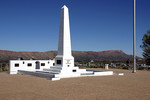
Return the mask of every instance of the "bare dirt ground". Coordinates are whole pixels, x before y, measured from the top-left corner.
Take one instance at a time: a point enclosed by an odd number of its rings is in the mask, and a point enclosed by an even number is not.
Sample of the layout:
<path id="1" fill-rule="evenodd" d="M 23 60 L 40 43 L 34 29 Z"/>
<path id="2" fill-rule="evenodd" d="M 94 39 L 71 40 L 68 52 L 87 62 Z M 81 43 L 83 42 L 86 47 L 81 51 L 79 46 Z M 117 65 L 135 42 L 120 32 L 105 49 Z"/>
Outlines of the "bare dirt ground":
<path id="1" fill-rule="evenodd" d="M 51 81 L 44 78 L 35 77 L 31 76 L 23 75 L 10 75 L 6 73 L 2 72 L 0 74 L 0 100 L 150 100 L 150 71 L 137 71 L 137 73 L 130 73 L 133 71 L 129 70 L 121 70 L 113 69 L 114 72 L 122 72 L 126 75 L 122 76 L 116 76 L 118 75 L 109 76 L 103 76 L 89 77 L 62 79 L 58 81 Z"/>

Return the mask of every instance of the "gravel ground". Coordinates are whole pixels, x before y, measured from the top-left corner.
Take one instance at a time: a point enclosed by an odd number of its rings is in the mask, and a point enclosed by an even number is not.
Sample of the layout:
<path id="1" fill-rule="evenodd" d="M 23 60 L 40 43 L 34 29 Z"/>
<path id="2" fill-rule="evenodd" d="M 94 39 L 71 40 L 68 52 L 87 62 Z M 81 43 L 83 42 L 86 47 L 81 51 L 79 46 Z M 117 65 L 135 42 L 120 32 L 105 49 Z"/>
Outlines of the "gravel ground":
<path id="1" fill-rule="evenodd" d="M 10 75 L 6 73 L 2 72 L 0 74 L 0 100 L 111 100 L 150 100 L 150 71 L 137 71 L 137 73 L 130 73 L 133 71 L 129 70 L 123 70 L 111 69 L 115 72 L 122 72 L 126 75 L 122 76 L 116 76 L 118 75 L 109 76 L 102 76 L 90 77 L 70 78 L 62 79 L 58 81 L 51 81 L 44 78 L 35 77 L 31 76 L 23 75 Z M 103 70 L 101 69 L 96 69 L 99 70 Z"/>

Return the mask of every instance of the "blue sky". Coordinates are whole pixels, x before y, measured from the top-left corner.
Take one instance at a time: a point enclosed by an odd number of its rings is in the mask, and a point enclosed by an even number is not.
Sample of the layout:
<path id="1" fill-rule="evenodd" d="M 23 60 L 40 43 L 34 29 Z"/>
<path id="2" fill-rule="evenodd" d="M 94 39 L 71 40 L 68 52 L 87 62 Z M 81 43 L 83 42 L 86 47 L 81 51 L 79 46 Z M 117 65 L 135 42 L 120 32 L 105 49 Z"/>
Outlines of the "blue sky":
<path id="1" fill-rule="evenodd" d="M 69 8 L 70 23 L 72 50 L 79 51 L 94 51 L 117 50 L 122 50 L 128 54 L 132 54 L 133 50 L 133 0 L 0 0 L 0 50 L 25 51 L 40 51 L 40 52 L 52 50 L 57 50 L 58 44 L 59 27 L 60 17 L 60 11 L 62 6 L 65 5 Z M 140 47 L 142 43 L 141 39 L 143 35 L 150 27 L 150 0 L 137 0 L 137 26 L 137 35 L 136 40 L 137 48 L 136 52 L 138 56 L 142 56 L 142 51 Z"/>

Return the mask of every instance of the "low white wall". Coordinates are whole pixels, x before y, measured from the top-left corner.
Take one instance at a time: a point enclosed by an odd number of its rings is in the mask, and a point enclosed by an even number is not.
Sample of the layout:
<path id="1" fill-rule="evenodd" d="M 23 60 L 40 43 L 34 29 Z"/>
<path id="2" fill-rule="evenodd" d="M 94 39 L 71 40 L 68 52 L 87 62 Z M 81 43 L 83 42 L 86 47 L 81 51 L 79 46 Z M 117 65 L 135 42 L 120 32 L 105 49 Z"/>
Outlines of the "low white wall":
<path id="1" fill-rule="evenodd" d="M 45 68 L 50 68 L 51 65 L 52 67 L 54 62 L 55 64 L 54 60 L 10 60 L 10 74 L 17 74 L 18 72 L 18 70 L 31 71 L 41 71 Z M 37 65 L 37 61 L 39 65 L 38 64 L 39 68 L 38 70 L 36 66 L 37 66 Z M 30 65 L 32 66 L 29 66 Z"/>

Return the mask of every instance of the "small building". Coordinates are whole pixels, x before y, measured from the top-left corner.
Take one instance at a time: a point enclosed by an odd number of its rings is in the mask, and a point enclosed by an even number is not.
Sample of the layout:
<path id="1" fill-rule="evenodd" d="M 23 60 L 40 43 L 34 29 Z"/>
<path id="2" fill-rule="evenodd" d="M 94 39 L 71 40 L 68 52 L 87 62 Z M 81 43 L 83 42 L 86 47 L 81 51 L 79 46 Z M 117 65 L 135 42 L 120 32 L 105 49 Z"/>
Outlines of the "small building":
<path id="1" fill-rule="evenodd" d="M 19 60 L 10 60 L 10 74 L 17 74 L 18 72 L 18 70 L 33 71 L 41 71 L 45 68 L 49 68 L 55 64 L 55 61 L 53 60 L 21 60 L 17 59 Z"/>

